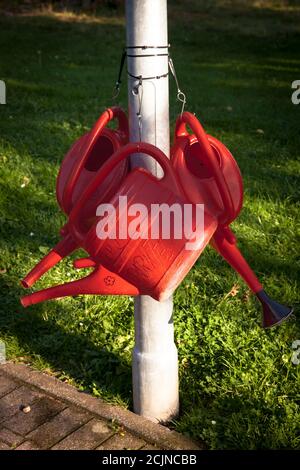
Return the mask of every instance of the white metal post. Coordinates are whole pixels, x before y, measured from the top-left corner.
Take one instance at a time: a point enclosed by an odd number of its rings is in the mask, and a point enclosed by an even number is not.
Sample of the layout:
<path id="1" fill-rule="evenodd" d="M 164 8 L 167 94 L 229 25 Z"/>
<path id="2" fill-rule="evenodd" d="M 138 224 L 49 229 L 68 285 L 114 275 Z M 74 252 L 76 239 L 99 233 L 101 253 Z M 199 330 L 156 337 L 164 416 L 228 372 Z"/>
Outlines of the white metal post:
<path id="1" fill-rule="evenodd" d="M 136 77 L 143 77 L 142 86 L 136 88 L 136 94 L 132 91 L 140 82 L 135 78 L 128 76 L 128 96 L 129 106 L 130 140 L 135 142 L 141 140 L 151 143 L 159 147 L 168 157 L 170 152 L 169 119 L 169 97 L 168 76 L 164 76 L 168 71 L 168 59 L 167 0 L 126 0 L 127 39 L 127 54 L 135 57 L 127 57 L 128 72 Z M 148 296 L 139 296 L 135 302 L 135 342 L 132 371 L 133 379 L 133 395 L 134 411 L 154 421 L 166 422 L 178 415 L 179 405 L 178 378 L 178 362 L 177 351 L 174 341 L 174 332 L 172 315 L 173 303 L 171 298 L 164 302 L 158 302 Z M 143 166 L 157 176 L 161 176 L 161 168 L 151 159 L 142 155 L 134 155 L 131 162 L 135 166 Z M 150 48 L 133 48 L 133 46 L 153 46 Z M 147 80 L 146 77 L 162 77 Z M 162 48 L 157 46 L 167 46 Z"/>

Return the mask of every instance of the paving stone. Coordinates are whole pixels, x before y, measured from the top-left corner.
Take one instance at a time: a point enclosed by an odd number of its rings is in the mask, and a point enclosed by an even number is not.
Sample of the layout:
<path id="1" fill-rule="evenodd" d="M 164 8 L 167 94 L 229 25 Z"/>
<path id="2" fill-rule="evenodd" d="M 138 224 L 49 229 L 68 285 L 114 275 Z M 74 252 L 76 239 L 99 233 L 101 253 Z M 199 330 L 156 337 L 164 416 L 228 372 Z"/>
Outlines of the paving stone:
<path id="1" fill-rule="evenodd" d="M 68 436 L 52 448 L 54 450 L 89 450 L 94 449 L 111 436 L 113 435 L 113 432 L 107 425 L 104 421 L 96 419 L 92 419 L 92 420 Z"/>
<path id="2" fill-rule="evenodd" d="M 65 449 L 91 449 L 117 445 L 115 439 L 111 440 L 114 433 L 105 424 L 114 420 L 131 435 L 137 436 L 146 443 L 142 449 L 158 451 L 162 449 L 191 450 L 202 450 L 206 448 L 203 442 L 194 442 L 190 439 L 161 425 L 153 423 L 146 419 L 120 407 L 108 404 L 88 394 L 80 392 L 70 385 L 64 383 L 55 378 L 34 370 L 26 365 L 9 362 L 0 365 L 0 374 L 12 380 L 26 385 L 15 390 L 0 399 L 0 424 L 3 420 L 3 415 L 10 417 L 18 411 L 20 404 L 31 404 L 32 394 L 35 402 L 37 396 L 50 396 L 64 402 L 66 407 L 72 407 L 83 409 L 90 415 L 94 417 L 90 423 L 100 422 L 106 426 L 106 433 L 97 433 L 88 429 L 90 421 L 57 443 L 52 448 Z M 31 440 L 28 445 L 29 437 L 25 436 L 26 441 L 18 447 L 39 446 Z M 31 391 L 34 386 L 40 393 Z M 5 422 L 1 423 L 5 428 Z M 26 393 L 21 396 L 25 389 Z"/>
<path id="3" fill-rule="evenodd" d="M 16 448 L 16 450 L 40 450 L 33 442 L 29 441 L 26 441 L 21 444 L 21 445 Z"/>
<path id="4" fill-rule="evenodd" d="M 43 395 L 37 391 L 34 391 L 28 387 L 22 385 L 21 387 L 11 392 L 0 399 L 0 422 L 14 415 L 20 410 L 20 406 L 25 405 L 30 405 L 37 399 Z"/>
<path id="5" fill-rule="evenodd" d="M 40 426 L 35 430 L 30 433 L 27 437 L 38 445 L 40 449 L 48 449 L 84 424 L 93 417 L 91 415 L 76 408 L 72 407 L 64 410 L 49 421 Z"/>
<path id="6" fill-rule="evenodd" d="M 8 429 L 4 428 L 3 428 L 1 429 L 0 430 L 0 441 L 4 442 L 12 448 L 16 447 L 17 445 L 21 443 L 24 439 L 22 436 L 16 434 Z"/>
<path id="7" fill-rule="evenodd" d="M 139 449 L 144 445 L 146 445 L 146 442 L 142 440 L 128 432 L 124 432 L 118 433 L 114 435 L 109 439 L 99 446 L 96 450 L 135 450 Z"/>
<path id="8" fill-rule="evenodd" d="M 148 444 L 146 445 L 139 450 L 157 450 L 155 451 L 162 450 L 157 447 L 150 444 Z"/>
<path id="9" fill-rule="evenodd" d="M 47 396 L 43 396 L 31 404 L 31 411 L 28 413 L 24 413 L 21 409 L 13 416 L 4 422 L 5 427 L 24 436 L 30 432 L 61 411 L 67 406 L 63 403 Z"/>
<path id="10" fill-rule="evenodd" d="M 16 383 L 16 382 L 9 378 L 2 375 L 0 375 L 0 398 L 18 387 L 20 386 Z"/>
<path id="11" fill-rule="evenodd" d="M 9 446 L 6 444 L 2 442 L 0 442 L 0 450 L 11 450 Z"/>

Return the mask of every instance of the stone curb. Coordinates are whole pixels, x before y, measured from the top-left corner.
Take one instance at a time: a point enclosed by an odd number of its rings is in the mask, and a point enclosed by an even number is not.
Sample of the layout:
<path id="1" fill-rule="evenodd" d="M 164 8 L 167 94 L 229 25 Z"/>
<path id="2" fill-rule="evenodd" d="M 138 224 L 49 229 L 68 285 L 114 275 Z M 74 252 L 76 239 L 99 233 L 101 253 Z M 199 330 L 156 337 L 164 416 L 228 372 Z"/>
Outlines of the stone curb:
<path id="1" fill-rule="evenodd" d="M 137 415 L 132 412 L 115 405 L 111 405 L 86 393 L 79 391 L 72 386 L 64 383 L 55 378 L 38 371 L 34 370 L 23 364 L 19 364 L 9 362 L 0 365 L 0 371 L 4 374 L 12 378 L 25 383 L 31 387 L 35 387 L 52 396 L 59 399 L 70 403 L 90 412 L 96 416 L 109 421 L 114 420 L 135 435 L 142 438 L 148 442 L 158 446 L 167 450 L 197 450 L 204 449 L 204 445 L 198 444 L 184 436 L 159 424 L 154 423 L 149 420 Z"/>

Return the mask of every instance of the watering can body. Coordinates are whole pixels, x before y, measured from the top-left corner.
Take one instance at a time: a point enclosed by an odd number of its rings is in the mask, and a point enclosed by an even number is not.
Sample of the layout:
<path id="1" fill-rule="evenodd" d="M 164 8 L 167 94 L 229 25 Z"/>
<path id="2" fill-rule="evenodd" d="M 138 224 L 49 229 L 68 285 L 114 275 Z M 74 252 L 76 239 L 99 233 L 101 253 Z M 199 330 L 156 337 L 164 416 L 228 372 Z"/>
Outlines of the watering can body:
<path id="1" fill-rule="evenodd" d="M 192 237 L 192 233 L 185 233 L 182 226 L 182 236 L 179 240 L 175 238 L 175 234 L 171 228 L 170 238 L 164 239 L 161 225 L 157 239 L 153 239 L 151 234 L 156 223 L 155 216 L 151 218 L 151 208 L 155 205 L 169 204 L 168 206 L 176 205 L 184 214 L 184 204 L 191 204 L 180 192 L 174 191 L 174 184 L 170 187 L 164 185 L 142 168 L 132 171 L 128 176 L 110 202 L 114 208 L 116 227 L 124 227 L 124 221 L 126 217 L 129 223 L 135 220 L 130 220 L 128 206 L 123 208 L 122 215 L 119 202 L 121 198 L 126 199 L 131 206 L 143 204 L 148 215 L 141 222 L 141 237 L 136 239 L 132 238 L 128 235 L 123 238 L 107 238 L 100 241 L 97 234 L 97 222 L 92 226 L 82 242 L 83 248 L 87 251 L 94 262 L 102 265 L 114 272 L 131 284 L 137 287 L 138 291 L 161 301 L 169 297 L 189 271 L 211 238 L 217 227 L 217 220 L 206 212 L 204 216 L 204 236 L 199 238 L 192 250 L 186 248 Z M 191 228 L 196 229 L 197 219 L 193 210 Z"/>

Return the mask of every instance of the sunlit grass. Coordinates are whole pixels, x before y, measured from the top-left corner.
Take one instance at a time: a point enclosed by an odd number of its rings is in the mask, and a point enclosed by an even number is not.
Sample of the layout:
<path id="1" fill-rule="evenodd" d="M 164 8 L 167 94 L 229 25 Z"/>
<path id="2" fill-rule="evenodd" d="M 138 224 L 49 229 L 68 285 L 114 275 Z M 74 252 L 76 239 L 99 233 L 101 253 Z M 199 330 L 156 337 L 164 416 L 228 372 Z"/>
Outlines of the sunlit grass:
<path id="1" fill-rule="evenodd" d="M 9 358 L 26 362 L 109 401 L 131 407 L 131 353 L 134 342 L 133 319 L 133 299 L 124 297 L 79 297 L 41 304 L 25 310 L 20 306 L 19 297 L 25 293 L 18 282 L 58 239 L 58 231 L 66 219 L 58 210 L 55 195 L 55 181 L 61 160 L 73 141 L 89 128 L 105 107 L 112 104 L 111 96 L 125 39 L 124 21 L 121 13 L 79 14 L 47 10 L 42 13 L 0 17 L 0 78 L 7 82 L 7 106 L 0 106 L 0 228 L 1 338 L 5 341 Z M 299 308 L 300 235 L 299 210 L 300 167 L 299 108 L 291 104 L 291 81 L 300 78 L 297 17 L 278 7 L 233 6 L 226 1 L 220 9 L 213 7 L 217 2 L 170 2 L 170 37 L 172 53 L 181 87 L 187 94 L 187 108 L 201 119 L 207 131 L 219 138 L 230 148 L 242 170 L 245 188 L 244 210 L 233 226 L 243 252 L 271 295 L 278 300 Z M 273 331 L 263 331 L 260 326 L 260 307 L 241 280 L 212 249 L 208 247 L 176 292 L 174 298 L 175 339 L 179 354 L 181 413 L 174 425 L 180 431 L 205 440 L 210 448 L 299 448 L 300 412 L 299 408 L 300 368 L 291 363 L 292 342 L 300 337 L 299 319 L 287 323 Z M 83 274 L 74 270 L 70 259 L 62 262 L 37 283 L 36 289 L 79 278 Z M 170 112 L 172 130 L 180 107 L 171 81 Z M 119 102 L 126 107 L 126 86 L 124 82 Z"/>
<path id="2" fill-rule="evenodd" d="M 20 3 L 19 9 L 17 3 L 15 6 L 15 13 L 22 17 L 28 18 L 41 17 L 52 18 L 60 22 L 86 24 L 113 25 L 125 25 L 125 20 L 122 14 L 105 15 L 94 12 L 95 13 L 86 13 L 81 11 L 71 10 L 63 6 L 63 8 L 59 5 L 55 5 L 50 2 L 46 4 L 41 3 L 35 7 L 34 4 L 31 9 L 26 8 L 26 4 L 22 6 L 22 2 L 18 2 Z M 105 13 L 109 13 L 108 9 Z M 3 2 L 5 6 L 5 2 Z M 1 1 L 0 6 L 1 8 Z M 8 7 L 9 9 L 9 2 Z"/>

